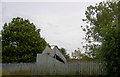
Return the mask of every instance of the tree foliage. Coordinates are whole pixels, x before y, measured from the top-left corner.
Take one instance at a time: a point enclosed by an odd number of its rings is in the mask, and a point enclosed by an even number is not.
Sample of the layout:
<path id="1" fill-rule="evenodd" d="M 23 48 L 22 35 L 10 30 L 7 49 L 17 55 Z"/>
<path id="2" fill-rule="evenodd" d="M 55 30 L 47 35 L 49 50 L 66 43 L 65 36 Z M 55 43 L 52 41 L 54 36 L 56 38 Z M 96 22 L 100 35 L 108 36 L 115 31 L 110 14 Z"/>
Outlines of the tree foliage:
<path id="1" fill-rule="evenodd" d="M 73 59 L 77 59 L 83 61 L 89 61 L 94 59 L 92 58 L 87 54 L 89 53 L 84 52 L 86 53 L 80 53 L 82 52 L 79 48 L 73 52 L 72 51 L 72 55 Z"/>
<path id="2" fill-rule="evenodd" d="M 0 34 L 0 64 L 2 61 L 2 42 L 1 39 L 2 41 L 1 33 Z"/>
<path id="3" fill-rule="evenodd" d="M 46 41 L 42 38 L 41 39 L 40 33 L 40 29 L 36 29 L 35 25 L 28 20 L 29 19 L 25 19 L 18 17 L 17 18 L 13 18 L 11 22 L 7 23 L 4 24 L 2 32 L 2 62 L 5 63 L 17 63 L 24 62 L 22 63 L 35 62 L 36 60 L 36 55 L 37 53 L 41 53 L 44 49 L 46 45 Z"/>
<path id="4" fill-rule="evenodd" d="M 68 55 L 65 48 L 59 48 L 57 47 L 59 50 L 67 60 L 68 59 L 70 58 L 69 53 Z"/>
<path id="5" fill-rule="evenodd" d="M 2 36 L 0 34 L 0 54 L 2 52 Z M 0 55 L 0 56 L 1 56 L 2 55 Z"/>
<path id="6" fill-rule="evenodd" d="M 76 59 L 77 57 L 77 59 L 81 59 L 83 56 L 83 55 L 80 50 L 79 48 L 73 52 L 72 53 L 72 57 Z"/>
<path id="7" fill-rule="evenodd" d="M 120 6 L 120 2 L 118 1 L 110 1 L 106 2 L 99 2 L 101 3 L 94 5 L 96 6 L 89 5 L 91 6 L 87 7 L 87 11 L 85 13 L 86 17 L 87 18 L 82 20 L 89 24 L 89 25 L 84 26 L 86 27 L 81 26 L 83 30 L 84 31 L 86 32 L 86 36 L 85 38 L 88 43 L 89 44 L 86 44 L 85 48 L 89 50 L 91 54 L 94 54 L 95 56 L 99 55 L 99 56 L 103 61 L 105 65 L 106 69 L 106 73 L 111 76 L 119 76 L 120 71 L 119 67 L 120 69 L 120 56 L 119 58 L 120 52 L 120 25 L 119 21 L 120 23 L 119 17 L 120 19 L 120 10 L 118 6 Z M 98 43 L 102 43 L 98 45 L 97 45 Z M 95 42 L 98 42 L 96 45 Z"/>

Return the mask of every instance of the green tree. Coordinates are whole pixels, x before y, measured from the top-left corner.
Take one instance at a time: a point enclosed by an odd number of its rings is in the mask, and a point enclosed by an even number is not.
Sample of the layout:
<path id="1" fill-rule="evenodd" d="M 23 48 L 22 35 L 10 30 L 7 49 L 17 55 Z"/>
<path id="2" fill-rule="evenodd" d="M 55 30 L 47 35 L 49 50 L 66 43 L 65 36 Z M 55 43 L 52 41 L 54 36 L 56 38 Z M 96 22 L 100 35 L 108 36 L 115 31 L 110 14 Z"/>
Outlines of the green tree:
<path id="1" fill-rule="evenodd" d="M 56 46 L 58 49 L 63 55 L 66 59 L 69 59 L 70 58 L 69 53 L 68 55 L 65 48 L 60 48 L 57 46 Z"/>
<path id="2" fill-rule="evenodd" d="M 0 54 L 2 52 L 2 36 L 0 34 Z M 0 55 L 0 56 L 1 56 L 2 55 Z"/>
<path id="3" fill-rule="evenodd" d="M 0 64 L 2 61 L 2 42 L 1 39 L 2 41 L 1 33 L 0 34 Z"/>
<path id="4" fill-rule="evenodd" d="M 73 52 L 72 53 L 72 57 L 76 59 L 77 57 L 77 59 L 81 59 L 83 56 L 83 55 L 80 50 L 79 48 Z"/>
<path id="5" fill-rule="evenodd" d="M 86 53 L 81 53 L 81 50 L 79 48 L 73 52 L 72 53 L 72 57 L 75 59 L 79 59 L 83 61 L 89 61 L 93 59 L 89 56 L 89 53 L 85 52 Z"/>
<path id="6" fill-rule="evenodd" d="M 66 59 L 69 59 L 70 58 L 69 53 L 68 55 L 65 48 L 61 48 L 59 49 L 62 54 L 63 54 Z"/>
<path id="7" fill-rule="evenodd" d="M 113 0 L 115 1 L 99 2 L 101 3 L 94 5 L 96 6 L 89 5 L 91 6 L 87 7 L 87 11 L 85 12 L 86 18 L 87 19 L 83 19 L 84 22 L 85 20 L 87 24 L 91 24 L 90 25 L 86 25 L 86 27 L 81 26 L 83 30 L 84 31 L 86 32 L 86 36 L 85 38 L 88 43 L 83 47 L 87 48 L 85 49 L 90 51 L 89 52 L 95 56 L 100 57 L 103 61 L 104 64 L 106 68 L 106 73 L 111 76 L 117 76 L 115 77 L 119 76 L 120 71 L 119 67 L 120 69 L 120 56 L 119 58 L 120 52 L 120 22 L 119 24 L 120 20 L 119 21 L 120 14 L 119 16 L 120 12 L 120 8 L 118 11 L 118 9 L 120 5 L 119 1 L 117 1 Z M 95 43 L 96 41 L 97 43 L 96 45 Z M 101 44 L 98 45 L 98 43 L 99 43 Z M 100 56 L 97 56 L 98 55 Z"/>
<path id="8" fill-rule="evenodd" d="M 13 18 L 12 21 L 7 24 L 7 23 L 4 24 L 3 29 L 1 32 L 2 32 L 2 62 L 5 63 L 19 63 L 24 62 L 22 63 L 35 62 L 36 60 L 36 55 L 37 53 L 41 53 L 44 49 L 46 46 L 46 42 L 42 37 L 41 39 L 40 33 L 40 29 L 36 29 L 35 25 L 28 20 L 29 19 L 25 19 L 18 17 L 17 18 Z"/>
<path id="9" fill-rule="evenodd" d="M 83 55 L 82 58 L 83 61 L 88 61 L 92 59 L 86 55 Z"/>

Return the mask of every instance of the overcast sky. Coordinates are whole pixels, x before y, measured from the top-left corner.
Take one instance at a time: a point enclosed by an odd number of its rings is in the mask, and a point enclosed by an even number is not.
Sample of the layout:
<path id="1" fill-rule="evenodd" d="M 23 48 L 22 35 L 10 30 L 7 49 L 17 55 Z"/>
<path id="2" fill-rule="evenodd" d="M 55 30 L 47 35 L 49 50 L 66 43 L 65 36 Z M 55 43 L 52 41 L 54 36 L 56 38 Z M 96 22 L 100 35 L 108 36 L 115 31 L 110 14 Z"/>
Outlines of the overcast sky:
<path id="1" fill-rule="evenodd" d="M 57 46 L 65 48 L 69 54 L 70 53 L 74 51 L 74 50 L 78 48 L 82 49 L 83 44 L 82 46 L 81 42 L 85 41 L 82 39 L 84 36 L 85 35 L 81 28 L 81 25 L 85 25 L 85 24 L 82 20 L 84 17 L 85 19 L 85 11 L 89 5 L 94 5 L 97 3 L 104 0 L 69 0 L 62 0 L 59 2 L 54 1 L 54 0 L 47 2 L 49 0 L 44 0 L 44 3 L 39 1 L 43 1 L 43 0 L 39 0 L 37 3 L 38 0 L 32 0 L 25 2 L 23 2 L 23 0 L 14 2 L 16 0 L 9 0 L 9 1 L 13 1 L 8 3 L 8 0 L 3 0 L 5 1 L 2 4 L 2 10 L 0 10 L 0 13 L 2 13 L 2 25 L 6 22 L 10 22 L 12 18 L 17 17 L 21 17 L 27 19 L 28 19 L 36 25 L 36 27 L 41 29 L 40 35 L 51 45 L 57 45 Z M 1 30 L 3 28 L 1 27 L 0 27 Z M 1 3 L 0 5 L 1 7 Z"/>

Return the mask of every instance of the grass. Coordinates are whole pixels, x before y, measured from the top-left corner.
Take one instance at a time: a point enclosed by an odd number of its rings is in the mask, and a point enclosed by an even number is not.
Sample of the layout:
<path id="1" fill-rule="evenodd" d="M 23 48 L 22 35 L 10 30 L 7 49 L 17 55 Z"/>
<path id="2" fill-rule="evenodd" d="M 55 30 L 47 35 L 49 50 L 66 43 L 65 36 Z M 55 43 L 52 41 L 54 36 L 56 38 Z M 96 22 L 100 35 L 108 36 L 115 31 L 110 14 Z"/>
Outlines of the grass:
<path id="1" fill-rule="evenodd" d="M 56 74 L 47 72 L 40 71 L 42 72 L 36 71 L 37 72 L 31 71 L 16 71 L 14 72 L 2 71 L 3 76 L 4 75 L 97 75 L 99 74 L 95 71 L 93 70 L 95 69 L 89 70 L 87 70 L 87 67 L 84 67 L 79 70 L 83 70 L 79 73 L 78 71 L 71 72 L 73 71 L 64 73 L 60 73 L 58 72 L 60 71 L 56 72 Z M 88 73 L 91 72 L 90 74 Z"/>
<path id="2" fill-rule="evenodd" d="M 49 77 L 47 76 L 51 77 L 49 76 L 54 77 L 62 77 L 60 76 L 65 77 L 101 77 L 105 75 L 97 75 L 95 74 L 91 75 L 87 75 L 86 71 L 84 70 L 83 69 L 84 75 L 82 75 L 78 72 L 73 73 L 69 73 L 61 75 L 57 73 L 53 75 L 52 75 L 48 73 L 41 73 L 43 72 L 40 73 L 36 72 L 38 73 L 33 73 L 30 71 L 20 71 L 12 72 L 8 72 L 6 71 L 2 72 L 2 77 Z"/>
<path id="3" fill-rule="evenodd" d="M 79 72 L 77 72 L 74 74 L 69 73 L 64 75 L 54 74 L 56 75 L 51 75 L 47 73 L 41 74 L 43 73 L 35 74 L 31 74 L 31 72 L 24 71 L 20 71 L 18 72 L 11 72 L 13 73 L 7 72 L 3 72 L 3 73 L 2 77 L 51 77 L 49 76 L 54 77 L 62 77 L 60 76 L 65 77 L 101 77 L 103 75 L 80 75 Z"/>
<path id="4" fill-rule="evenodd" d="M 30 71 L 21 71 L 9 72 L 6 71 L 5 73 L 5 71 L 1 73 L 3 74 L 1 75 L 49 75 L 49 73 L 34 73 Z"/>
<path id="5" fill-rule="evenodd" d="M 44 73 L 40 72 L 42 73 L 33 73 L 29 71 L 20 71 L 10 72 L 5 71 L 1 73 L 3 74 L 1 75 L 61 75 L 57 73 L 56 74 Z M 69 73 L 67 74 L 61 74 L 64 75 L 79 75 L 79 73 L 77 72 L 74 74 Z"/>

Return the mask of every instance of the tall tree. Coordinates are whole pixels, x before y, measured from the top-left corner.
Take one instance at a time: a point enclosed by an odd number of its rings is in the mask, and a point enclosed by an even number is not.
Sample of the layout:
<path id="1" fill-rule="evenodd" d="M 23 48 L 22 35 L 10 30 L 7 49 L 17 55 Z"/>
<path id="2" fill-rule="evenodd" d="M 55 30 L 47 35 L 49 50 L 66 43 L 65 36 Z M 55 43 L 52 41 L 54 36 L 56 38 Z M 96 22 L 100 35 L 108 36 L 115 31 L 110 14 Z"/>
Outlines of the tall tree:
<path id="1" fill-rule="evenodd" d="M 58 49 L 63 55 L 66 59 L 69 59 L 70 58 L 69 53 L 68 55 L 65 48 L 60 48 L 57 46 L 56 46 Z"/>
<path id="2" fill-rule="evenodd" d="M 120 56 L 119 58 L 120 50 L 120 28 L 119 21 L 120 23 L 119 16 L 120 16 L 119 13 L 120 13 L 118 9 L 120 5 L 119 1 L 111 0 L 113 1 L 101 2 L 100 3 L 95 5 L 96 6 L 89 5 L 91 6 L 87 7 L 87 11 L 85 13 L 86 17 L 87 18 L 82 20 L 87 22 L 86 23 L 90 24 L 91 25 L 86 25 L 86 27 L 81 26 L 83 30 L 84 31 L 86 32 L 86 36 L 85 38 L 88 43 L 85 47 L 93 54 L 96 54 L 97 57 L 97 54 L 101 57 L 105 65 L 106 69 L 106 73 L 111 76 L 117 76 L 115 77 L 119 76 L 120 71 L 119 67 L 120 69 Z M 96 44 L 95 43 L 95 42 L 102 43 L 98 45 Z"/>
<path id="3" fill-rule="evenodd" d="M 2 52 L 2 37 L 0 33 L 0 54 Z M 2 55 L 0 55 L 0 56 L 1 56 Z"/>
<path id="4" fill-rule="evenodd" d="M 13 18 L 12 21 L 7 24 L 7 23 L 4 24 L 2 32 L 2 62 L 5 63 L 17 63 L 24 62 L 22 63 L 35 62 L 36 60 L 36 55 L 37 53 L 41 53 L 44 49 L 46 45 L 46 41 L 42 38 L 41 39 L 40 33 L 40 29 L 36 29 L 35 25 L 28 20 L 29 19 L 25 19 L 18 17 L 17 18 Z"/>
<path id="5" fill-rule="evenodd" d="M 2 40 L 1 42 L 2 38 L 1 33 L 0 34 L 0 64 L 2 61 Z"/>
<path id="6" fill-rule="evenodd" d="M 63 54 L 66 59 L 69 59 L 70 58 L 69 53 L 68 55 L 65 48 L 61 48 L 59 49 L 62 54 Z"/>
<path id="7" fill-rule="evenodd" d="M 72 57 L 76 59 L 77 57 L 77 59 L 81 59 L 83 56 L 83 55 L 80 50 L 79 48 L 73 52 L 72 53 Z"/>

